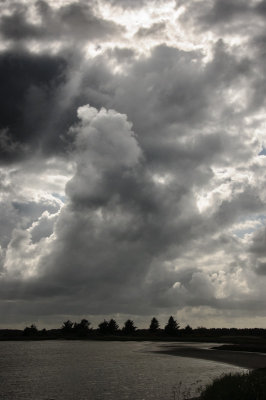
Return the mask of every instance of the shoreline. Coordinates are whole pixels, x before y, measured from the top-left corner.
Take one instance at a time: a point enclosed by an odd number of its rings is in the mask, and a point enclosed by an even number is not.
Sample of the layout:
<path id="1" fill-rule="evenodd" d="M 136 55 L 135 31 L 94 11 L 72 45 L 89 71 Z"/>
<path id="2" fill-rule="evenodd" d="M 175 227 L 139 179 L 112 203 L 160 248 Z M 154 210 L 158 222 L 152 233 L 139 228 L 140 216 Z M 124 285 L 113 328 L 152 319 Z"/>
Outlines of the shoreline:
<path id="1" fill-rule="evenodd" d="M 156 350 L 153 352 L 175 356 L 200 359 L 224 363 L 251 370 L 255 369 L 266 368 L 266 354 L 257 353 L 253 352 L 235 351 L 231 350 L 219 350 L 212 348 L 205 349 L 196 347 L 194 347 L 187 345 L 189 346 L 159 346 L 162 348 L 160 350 Z"/>

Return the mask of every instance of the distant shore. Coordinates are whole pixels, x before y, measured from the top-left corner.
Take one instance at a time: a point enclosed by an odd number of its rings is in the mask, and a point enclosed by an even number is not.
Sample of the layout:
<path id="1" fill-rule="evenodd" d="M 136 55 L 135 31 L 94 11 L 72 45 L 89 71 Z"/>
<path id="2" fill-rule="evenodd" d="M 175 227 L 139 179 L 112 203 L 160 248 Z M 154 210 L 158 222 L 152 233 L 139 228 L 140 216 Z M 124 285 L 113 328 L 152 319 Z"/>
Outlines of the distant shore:
<path id="1" fill-rule="evenodd" d="M 176 356 L 183 357 L 196 358 L 229 364 L 240 367 L 248 369 L 253 369 L 266 368 L 266 354 L 259 353 L 253 352 L 235 350 L 226 350 L 217 348 L 213 348 L 210 344 L 210 348 L 201 348 L 187 345 L 178 346 L 178 344 L 173 346 L 169 345 L 161 346 L 161 350 L 155 350 L 155 352 Z"/>

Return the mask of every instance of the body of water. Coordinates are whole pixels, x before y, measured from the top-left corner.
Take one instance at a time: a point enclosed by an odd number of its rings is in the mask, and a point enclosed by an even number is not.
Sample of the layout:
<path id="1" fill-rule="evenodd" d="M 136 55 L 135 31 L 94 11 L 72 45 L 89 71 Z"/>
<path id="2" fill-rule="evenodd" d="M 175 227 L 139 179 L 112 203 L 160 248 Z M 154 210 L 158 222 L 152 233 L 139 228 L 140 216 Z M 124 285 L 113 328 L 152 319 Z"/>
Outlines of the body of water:
<path id="1" fill-rule="evenodd" d="M 0 400 L 7 400 L 149 400 L 169 400 L 174 399 L 174 390 L 176 394 L 176 399 L 182 399 L 181 393 L 186 397 L 193 397 L 197 392 L 198 388 L 202 387 L 224 373 L 241 371 L 240 368 L 210 361 L 180 357 L 151 352 L 162 345 L 145 342 L 108 342 L 86 341 L 27 341 L 25 342 L 0 342 Z"/>

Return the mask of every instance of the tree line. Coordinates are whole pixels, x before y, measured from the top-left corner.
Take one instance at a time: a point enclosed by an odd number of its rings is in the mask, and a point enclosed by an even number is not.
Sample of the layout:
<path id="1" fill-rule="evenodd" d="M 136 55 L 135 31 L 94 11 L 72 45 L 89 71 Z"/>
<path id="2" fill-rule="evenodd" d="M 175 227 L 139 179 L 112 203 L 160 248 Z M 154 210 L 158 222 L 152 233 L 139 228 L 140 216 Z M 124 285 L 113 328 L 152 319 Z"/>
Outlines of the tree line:
<path id="1" fill-rule="evenodd" d="M 117 333 L 129 334 L 133 334 L 138 330 L 133 320 L 129 319 L 126 320 L 122 328 L 120 329 L 118 324 L 112 317 L 109 321 L 105 320 L 101 322 L 96 330 L 101 334 L 106 334 L 113 335 Z M 61 328 L 62 332 L 67 333 L 80 333 L 84 332 L 95 331 L 91 328 L 91 324 L 87 319 L 83 319 L 78 323 L 73 323 L 72 321 L 68 320 L 64 322 Z M 179 325 L 172 315 L 170 316 L 167 323 L 164 328 L 164 331 L 169 334 L 176 334 L 179 329 Z M 159 322 L 154 316 L 151 321 L 148 329 L 150 333 L 155 333 L 161 331 Z"/>
<path id="2" fill-rule="evenodd" d="M 129 319 L 126 320 L 121 328 L 119 326 L 115 319 L 105 320 L 99 323 L 97 329 L 93 329 L 90 322 L 86 319 L 82 319 L 79 323 L 68 320 L 64 321 L 60 329 L 58 330 L 51 330 L 55 333 L 59 331 L 64 335 L 86 336 L 90 334 L 95 333 L 102 335 L 114 335 L 118 334 L 129 335 L 133 335 L 137 332 L 148 332 L 153 334 L 165 332 L 167 334 L 172 335 L 176 335 L 180 327 L 176 320 L 173 316 L 170 316 L 166 325 L 161 329 L 158 319 L 154 317 L 152 318 L 148 329 L 138 329 L 135 324 L 133 320 Z M 24 336 L 33 336 L 41 333 L 45 334 L 47 332 L 44 328 L 41 332 L 37 329 L 36 325 L 32 324 L 31 326 L 24 329 Z"/>
<path id="3" fill-rule="evenodd" d="M 162 336 L 195 337 L 208 337 L 231 336 L 266 336 L 266 329 L 260 328 L 212 328 L 198 327 L 194 329 L 188 325 L 184 328 L 181 329 L 179 324 L 173 316 L 170 316 L 165 326 L 161 327 L 157 318 L 153 316 L 147 329 L 138 329 L 133 320 L 129 319 L 126 320 L 121 328 L 119 326 L 115 319 L 105 320 L 99 323 L 97 328 L 93 328 L 91 324 L 87 319 L 83 319 L 79 322 L 73 322 L 69 320 L 64 321 L 62 325 L 59 329 L 52 329 L 48 330 L 44 329 L 40 330 L 33 324 L 22 331 L 16 330 L 0 330 L 0 337 L 8 336 L 12 335 L 19 336 L 22 334 L 25 338 L 30 337 L 56 338 L 65 337 L 87 337 L 91 336 L 93 338 L 108 336 L 144 336 L 153 336 L 154 338 Z"/>

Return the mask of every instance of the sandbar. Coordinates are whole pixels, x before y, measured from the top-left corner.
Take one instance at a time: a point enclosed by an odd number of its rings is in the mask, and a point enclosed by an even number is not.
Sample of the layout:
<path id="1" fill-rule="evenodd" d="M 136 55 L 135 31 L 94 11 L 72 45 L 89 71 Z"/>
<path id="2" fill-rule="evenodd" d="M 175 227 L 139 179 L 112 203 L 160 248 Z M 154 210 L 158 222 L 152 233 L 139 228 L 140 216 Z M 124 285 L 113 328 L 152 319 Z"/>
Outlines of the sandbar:
<path id="1" fill-rule="evenodd" d="M 209 348 L 206 348 L 197 347 L 195 345 L 183 344 L 181 345 L 176 344 L 170 345 L 165 345 L 159 346 L 159 349 L 155 352 L 176 356 L 183 357 L 187 357 L 207 360 L 229 364 L 247 369 L 251 369 L 266 368 L 266 354 L 260 353 L 240 351 L 225 350 L 221 350 L 213 349 L 215 345 L 211 344 Z"/>

